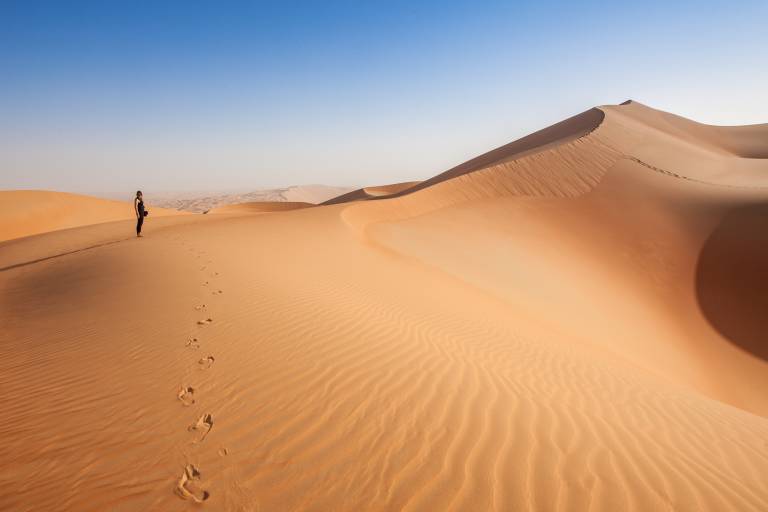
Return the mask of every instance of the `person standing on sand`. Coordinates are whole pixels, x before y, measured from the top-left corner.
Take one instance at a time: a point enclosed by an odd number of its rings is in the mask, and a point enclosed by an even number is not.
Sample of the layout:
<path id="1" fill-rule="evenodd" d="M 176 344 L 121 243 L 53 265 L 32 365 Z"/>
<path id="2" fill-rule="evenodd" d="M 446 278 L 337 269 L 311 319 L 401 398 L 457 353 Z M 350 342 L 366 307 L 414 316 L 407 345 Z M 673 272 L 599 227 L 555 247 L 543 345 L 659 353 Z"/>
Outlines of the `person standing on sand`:
<path id="1" fill-rule="evenodd" d="M 137 222 L 136 229 L 137 237 L 142 237 L 141 231 L 145 215 L 146 215 L 145 209 L 143 201 L 143 195 L 141 191 L 137 191 L 136 196 L 134 200 L 134 206 L 137 218 Z"/>

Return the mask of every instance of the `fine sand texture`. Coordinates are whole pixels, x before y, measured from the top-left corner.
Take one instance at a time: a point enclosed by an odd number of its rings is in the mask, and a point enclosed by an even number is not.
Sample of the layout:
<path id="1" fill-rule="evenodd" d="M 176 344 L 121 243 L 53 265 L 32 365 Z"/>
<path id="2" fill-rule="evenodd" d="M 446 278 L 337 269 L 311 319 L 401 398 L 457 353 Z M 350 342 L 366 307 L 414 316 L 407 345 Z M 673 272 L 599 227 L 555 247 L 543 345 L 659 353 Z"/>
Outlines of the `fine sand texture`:
<path id="1" fill-rule="evenodd" d="M 0 407 L 0 510 L 445 511 L 768 511 L 768 353 L 766 316 L 768 281 L 768 125 L 714 128 L 630 102 L 598 108 L 494 151 L 425 182 L 322 206 L 256 214 L 247 206 L 219 214 L 148 218 L 143 239 L 133 238 L 131 220 L 82 227 L 0 242 Z"/>

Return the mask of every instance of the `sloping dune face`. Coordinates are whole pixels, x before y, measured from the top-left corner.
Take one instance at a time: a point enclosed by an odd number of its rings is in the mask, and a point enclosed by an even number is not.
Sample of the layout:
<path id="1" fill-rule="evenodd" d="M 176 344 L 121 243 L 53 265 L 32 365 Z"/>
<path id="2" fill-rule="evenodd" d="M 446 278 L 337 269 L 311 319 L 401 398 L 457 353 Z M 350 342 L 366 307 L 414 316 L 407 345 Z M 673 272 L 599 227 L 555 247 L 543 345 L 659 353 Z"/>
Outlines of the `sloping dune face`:
<path id="1" fill-rule="evenodd" d="M 737 142 L 742 129 L 707 127 L 634 103 L 601 109 L 590 127 L 577 123 L 536 145 L 500 153 L 399 196 L 261 215 L 208 215 L 159 218 L 143 239 L 122 240 L 116 225 L 102 224 L 3 243 L 0 253 L 0 390 L 6 420 L 0 427 L 0 509 L 17 510 L 634 510 L 768 510 L 768 372 L 759 314 L 765 249 L 766 192 L 759 142 Z"/>
<path id="2" fill-rule="evenodd" d="M 421 182 L 415 181 L 413 182 L 405 182 L 393 184 L 378 186 L 366 187 L 363 189 L 369 197 L 377 197 L 390 196 L 411 189 Z"/>
<path id="3" fill-rule="evenodd" d="M 354 201 L 365 200 L 375 198 L 381 198 L 393 196 L 403 192 L 412 189 L 421 182 L 416 181 L 412 182 L 404 182 L 392 184 L 366 187 L 351 191 L 328 200 L 323 203 L 327 205 L 332 204 L 336 204 Z"/>
<path id="4" fill-rule="evenodd" d="M 3 212 L 0 216 L 0 241 L 34 235 L 51 231 L 87 225 L 135 218 L 133 205 L 129 202 L 107 200 L 75 194 L 49 191 L 25 191 L 0 191 L 0 201 L 3 205 Z M 160 208 L 152 208 L 148 204 L 152 217 L 179 214 L 177 211 Z"/>
<path id="5" fill-rule="evenodd" d="M 720 221 L 716 229 L 709 235 L 699 255 L 696 270 L 696 292 L 701 309 L 712 325 L 722 336 L 763 360 L 768 362 L 768 317 L 765 313 L 768 309 L 768 231 L 768 203 L 757 203 L 734 208 Z"/>

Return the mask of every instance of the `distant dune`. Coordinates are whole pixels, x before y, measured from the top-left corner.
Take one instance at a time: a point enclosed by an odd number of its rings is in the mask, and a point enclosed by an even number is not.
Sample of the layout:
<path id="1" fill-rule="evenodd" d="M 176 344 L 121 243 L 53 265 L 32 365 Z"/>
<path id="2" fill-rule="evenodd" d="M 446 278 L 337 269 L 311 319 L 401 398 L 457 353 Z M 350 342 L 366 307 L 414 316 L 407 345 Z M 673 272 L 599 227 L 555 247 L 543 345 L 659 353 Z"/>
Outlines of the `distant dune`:
<path id="1" fill-rule="evenodd" d="M 0 241 L 23 237 L 63 229 L 120 220 L 136 219 L 132 202 L 122 202 L 75 194 L 60 192 L 32 190 L 13 191 L 0 191 L 0 202 L 3 206 L 3 211 L 0 217 Z M 157 208 L 147 203 L 147 207 L 152 218 L 156 217 L 179 214 L 179 212 L 162 208 Z"/>
<path id="2" fill-rule="evenodd" d="M 292 202 L 285 201 L 281 202 L 253 202 L 225 205 L 213 209 L 208 212 L 212 214 L 217 213 L 266 213 L 284 211 L 306 208 L 314 206 L 314 204 L 305 202 Z"/>
<path id="3" fill-rule="evenodd" d="M 125 237 L 125 223 L 98 224 L 0 243 L 0 405 L 5 415 L 0 446 L 0 510 L 209 510 L 600 511 L 768 511 L 768 321 L 768 229 L 768 126 L 711 127 L 633 102 L 593 109 L 476 158 L 425 181 L 364 188 L 328 199 L 326 206 L 260 202 L 214 209 L 211 215 L 150 216 L 144 239 Z M 29 232 L 60 228 L 59 209 L 25 220 L 9 207 L 2 212 L 3 225 Z"/>
<path id="4" fill-rule="evenodd" d="M 240 193 L 218 194 L 184 194 L 162 193 L 153 195 L 153 199 L 159 206 L 197 213 L 201 213 L 232 204 L 279 202 L 299 202 L 317 204 L 350 191 L 350 188 L 319 185 L 302 185 L 276 189 L 266 189 Z"/>

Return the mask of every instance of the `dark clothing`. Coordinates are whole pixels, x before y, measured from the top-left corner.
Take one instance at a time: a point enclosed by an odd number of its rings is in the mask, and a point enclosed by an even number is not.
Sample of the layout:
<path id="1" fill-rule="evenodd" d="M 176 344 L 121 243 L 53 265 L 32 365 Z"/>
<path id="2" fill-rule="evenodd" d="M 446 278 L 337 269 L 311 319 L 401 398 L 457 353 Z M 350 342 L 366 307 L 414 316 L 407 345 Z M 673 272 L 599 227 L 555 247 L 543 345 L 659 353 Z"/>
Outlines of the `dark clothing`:
<path id="1" fill-rule="evenodd" d="M 136 230 L 137 235 L 141 233 L 143 223 L 145 214 L 144 204 L 142 200 L 140 200 L 137 205 L 138 215 Z"/>

